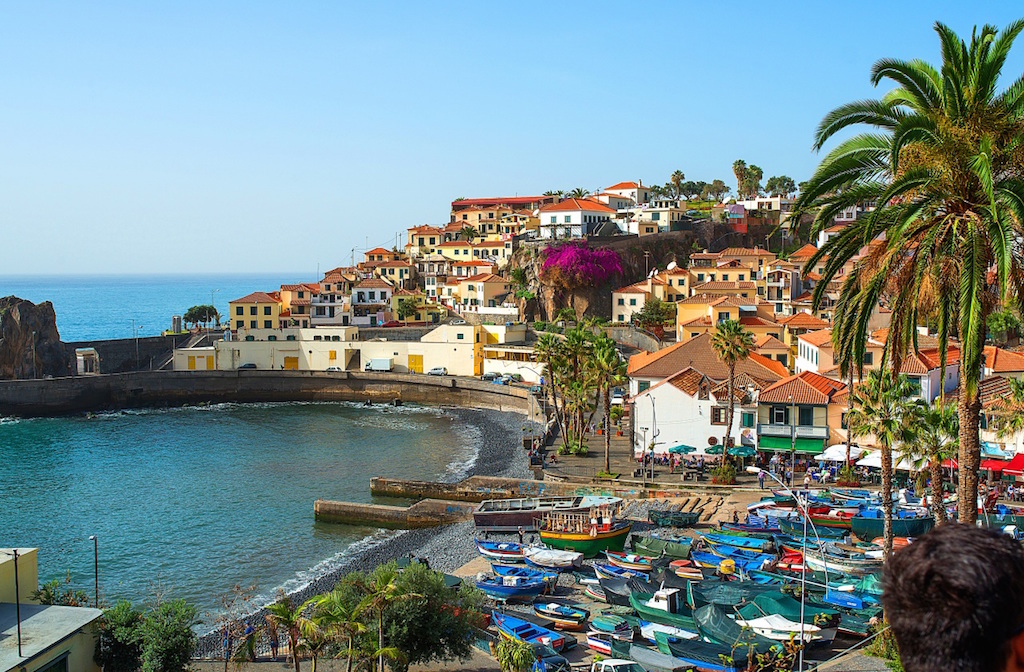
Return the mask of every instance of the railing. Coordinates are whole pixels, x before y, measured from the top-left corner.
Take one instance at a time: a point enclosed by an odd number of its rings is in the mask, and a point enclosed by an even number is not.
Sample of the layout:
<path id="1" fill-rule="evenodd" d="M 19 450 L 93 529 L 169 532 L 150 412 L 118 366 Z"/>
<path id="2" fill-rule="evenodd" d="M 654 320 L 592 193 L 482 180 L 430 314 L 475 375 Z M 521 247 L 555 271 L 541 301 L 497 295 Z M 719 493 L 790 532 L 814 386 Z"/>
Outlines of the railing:
<path id="1" fill-rule="evenodd" d="M 793 436 L 793 426 L 784 424 L 757 424 L 757 432 L 759 436 L 767 436 L 789 438 Z M 795 434 L 796 438 L 828 439 L 829 431 L 828 427 L 818 426 L 796 426 L 796 430 Z"/>

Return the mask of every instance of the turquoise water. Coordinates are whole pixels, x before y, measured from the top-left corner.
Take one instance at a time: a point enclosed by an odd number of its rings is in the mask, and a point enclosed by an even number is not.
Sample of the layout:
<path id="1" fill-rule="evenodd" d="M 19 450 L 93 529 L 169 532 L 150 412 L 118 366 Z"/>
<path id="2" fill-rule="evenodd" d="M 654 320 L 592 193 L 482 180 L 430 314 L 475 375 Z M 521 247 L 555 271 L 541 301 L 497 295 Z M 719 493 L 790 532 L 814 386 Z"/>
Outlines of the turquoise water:
<path id="1" fill-rule="evenodd" d="M 63 341 L 75 341 L 134 337 L 132 319 L 141 336 L 154 336 L 171 327 L 172 315 L 182 315 L 190 306 L 214 303 L 222 315 L 227 315 L 229 301 L 256 291 L 276 291 L 283 284 L 319 281 L 314 272 L 270 275 L 87 276 L 0 276 L 0 297 L 12 295 L 35 302 L 52 301 L 56 314 L 58 330 Z"/>
<path id="2" fill-rule="evenodd" d="M 353 404 L 290 403 L 216 406 L 116 413 L 94 417 L 20 420 L 0 419 L 0 547 L 38 547 L 41 581 L 67 572 L 92 595 L 93 548 L 88 536 L 99 536 L 101 594 L 108 601 L 118 598 L 147 599 L 157 587 L 196 602 L 205 610 L 216 610 L 217 598 L 237 583 L 258 582 L 262 595 L 272 596 L 277 588 L 296 589 L 318 573 L 343 561 L 350 546 L 374 534 L 375 530 L 314 523 L 313 502 L 317 497 L 369 502 L 368 481 L 372 475 L 419 478 L 455 478 L 472 464 L 480 431 L 463 425 L 454 412 L 424 407 L 364 407 Z"/>

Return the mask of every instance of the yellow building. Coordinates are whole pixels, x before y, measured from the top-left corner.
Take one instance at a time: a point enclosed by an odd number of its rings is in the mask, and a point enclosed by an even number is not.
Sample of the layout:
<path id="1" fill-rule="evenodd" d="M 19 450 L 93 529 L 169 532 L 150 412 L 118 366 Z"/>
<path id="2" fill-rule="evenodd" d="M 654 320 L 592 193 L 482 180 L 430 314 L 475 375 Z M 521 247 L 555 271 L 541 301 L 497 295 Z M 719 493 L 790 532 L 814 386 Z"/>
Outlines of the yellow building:
<path id="1" fill-rule="evenodd" d="M 446 313 L 439 305 L 432 301 L 428 301 L 426 295 L 420 290 L 397 289 L 391 297 L 391 311 L 394 319 L 406 323 L 418 322 L 425 323 L 439 323 Z M 401 317 L 399 309 L 402 301 L 414 301 L 417 308 L 415 313 L 407 317 Z"/>
<path id="2" fill-rule="evenodd" d="M 782 337 L 782 326 L 774 322 L 771 306 L 755 297 L 748 299 L 736 297 L 698 294 L 676 303 L 677 315 L 677 341 L 685 342 L 702 334 L 712 332 L 719 322 L 730 320 L 739 321 L 742 326 L 754 334 L 755 339 L 765 336 Z"/>
<path id="3" fill-rule="evenodd" d="M 467 261 L 474 258 L 473 251 L 473 244 L 467 241 L 459 240 L 452 240 L 438 245 L 436 251 L 444 257 L 453 261 Z"/>
<path id="4" fill-rule="evenodd" d="M 266 329 L 274 329 L 280 326 L 281 306 L 280 297 L 265 292 L 254 292 L 246 296 L 229 302 L 230 323 L 232 330 L 239 332 L 239 336 L 244 336 L 245 330 Z"/>
<path id="5" fill-rule="evenodd" d="M 379 277 L 387 281 L 397 287 L 407 287 L 411 286 L 415 273 L 415 266 L 407 261 L 401 260 L 393 260 L 380 263 L 374 269 L 374 273 Z"/>
<path id="6" fill-rule="evenodd" d="M 445 242 L 443 228 L 426 225 L 409 228 L 407 234 L 408 241 L 406 247 L 406 253 L 411 258 L 418 258 L 435 253 L 437 245 Z"/>
<path id="7" fill-rule="evenodd" d="M 497 275 L 486 273 L 469 277 L 464 279 L 460 279 L 458 292 L 461 306 L 471 310 L 477 307 L 494 307 L 500 305 L 502 297 L 510 292 L 510 286 L 507 280 Z"/>
<path id="8" fill-rule="evenodd" d="M 517 211 L 502 216 L 499 225 L 499 230 L 503 239 L 509 238 L 513 236 L 525 234 L 531 231 L 536 232 L 539 230 L 540 221 L 538 217 L 534 217 L 530 211 Z"/>
<path id="9" fill-rule="evenodd" d="M 309 283 L 282 285 L 280 293 L 280 321 L 279 326 L 283 328 L 291 326 L 305 328 L 311 326 L 310 322 L 312 297 L 319 293 L 321 285 Z"/>
<path id="10" fill-rule="evenodd" d="M 99 667 L 93 660 L 97 635 L 97 623 L 102 614 L 99 609 L 35 604 L 30 595 L 39 587 L 36 548 L 0 548 L 0 669 L 4 672 L 49 672 L 64 671 L 99 672 Z M 14 551 L 18 552 L 17 565 L 18 583 L 15 591 Z M 18 651 L 20 622 L 21 653 Z"/>

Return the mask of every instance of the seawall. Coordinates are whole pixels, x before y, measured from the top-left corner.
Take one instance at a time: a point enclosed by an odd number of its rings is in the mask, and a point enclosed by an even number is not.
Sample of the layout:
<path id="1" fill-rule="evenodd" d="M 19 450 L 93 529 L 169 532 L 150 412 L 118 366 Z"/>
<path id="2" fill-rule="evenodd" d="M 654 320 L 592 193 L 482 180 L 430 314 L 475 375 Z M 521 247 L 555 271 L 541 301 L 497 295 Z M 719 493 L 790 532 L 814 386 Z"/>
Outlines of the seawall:
<path id="1" fill-rule="evenodd" d="M 426 499 L 406 507 L 323 500 L 316 500 L 314 504 L 315 517 L 316 521 L 356 525 L 365 525 L 395 529 L 412 529 L 439 526 L 472 519 L 472 512 L 474 508 L 472 504 Z"/>
<path id="2" fill-rule="evenodd" d="M 346 401 L 392 403 L 396 401 L 434 405 L 462 406 L 525 413 L 529 411 L 529 390 L 520 387 L 496 385 L 476 379 L 388 373 L 238 370 L 231 371 L 148 371 L 103 375 L 30 380 L 0 381 L 0 415 L 32 417 L 135 408 L 173 406 L 203 403 L 315 401 Z"/>

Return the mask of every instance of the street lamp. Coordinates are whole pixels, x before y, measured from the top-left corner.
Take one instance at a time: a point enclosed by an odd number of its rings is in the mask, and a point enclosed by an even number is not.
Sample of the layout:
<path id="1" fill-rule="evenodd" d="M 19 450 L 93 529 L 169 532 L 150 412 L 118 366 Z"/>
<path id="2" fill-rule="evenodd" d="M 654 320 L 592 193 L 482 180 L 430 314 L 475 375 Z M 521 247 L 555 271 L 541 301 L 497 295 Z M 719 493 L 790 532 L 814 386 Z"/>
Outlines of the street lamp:
<path id="1" fill-rule="evenodd" d="M 98 608 L 99 591 L 98 586 L 98 539 L 96 535 L 91 535 L 88 539 L 94 542 L 94 596 L 94 606 Z"/>
<path id="2" fill-rule="evenodd" d="M 824 568 L 826 593 L 828 596 L 829 584 L 827 562 L 822 544 L 814 525 L 810 520 L 805 492 L 803 499 L 795 493 L 775 475 L 770 472 L 755 466 L 748 466 L 745 471 L 759 476 L 763 474 L 781 485 L 785 493 L 794 498 L 802 513 L 803 521 L 803 530 L 801 572 L 800 628 L 801 648 L 799 652 L 799 663 L 798 668 L 799 672 L 803 672 L 803 652 L 807 644 L 805 637 L 805 622 L 806 579 L 807 563 L 806 557 L 807 539 L 807 527 L 809 523 L 818 543 L 818 548 L 822 553 L 822 560 Z"/>
<path id="3" fill-rule="evenodd" d="M 134 317 L 132 323 L 133 336 L 135 341 L 135 353 L 136 357 L 135 362 L 136 369 L 139 369 L 139 334 L 144 327 L 141 325 L 136 326 Z"/>
<path id="4" fill-rule="evenodd" d="M 639 428 L 642 432 L 642 441 L 641 460 L 642 482 L 644 487 L 646 487 L 646 451 L 647 447 L 646 438 L 647 427 L 641 427 Z"/>

